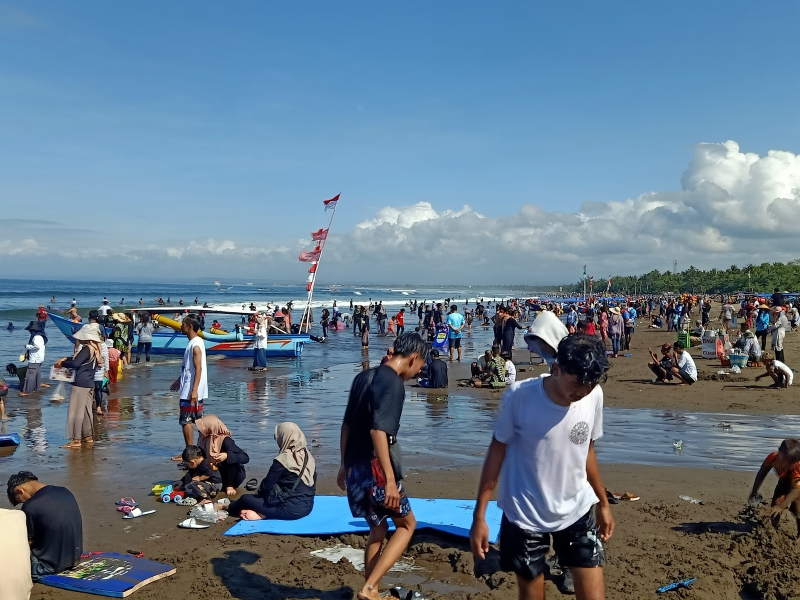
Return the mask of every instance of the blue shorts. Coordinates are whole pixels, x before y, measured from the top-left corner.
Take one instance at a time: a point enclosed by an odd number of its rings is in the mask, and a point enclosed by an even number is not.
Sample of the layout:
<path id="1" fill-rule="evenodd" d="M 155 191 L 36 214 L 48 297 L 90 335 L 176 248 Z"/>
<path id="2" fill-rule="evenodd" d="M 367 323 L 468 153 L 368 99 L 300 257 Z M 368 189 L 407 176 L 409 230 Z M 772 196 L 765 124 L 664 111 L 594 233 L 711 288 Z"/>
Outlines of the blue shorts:
<path id="1" fill-rule="evenodd" d="M 386 478 L 377 458 L 355 464 L 347 469 L 345 477 L 348 501 L 352 516 L 364 518 L 371 528 L 378 526 L 387 518 L 406 517 L 411 513 L 411 507 L 401 482 L 397 482 L 400 499 L 399 509 L 395 511 L 384 507 Z"/>

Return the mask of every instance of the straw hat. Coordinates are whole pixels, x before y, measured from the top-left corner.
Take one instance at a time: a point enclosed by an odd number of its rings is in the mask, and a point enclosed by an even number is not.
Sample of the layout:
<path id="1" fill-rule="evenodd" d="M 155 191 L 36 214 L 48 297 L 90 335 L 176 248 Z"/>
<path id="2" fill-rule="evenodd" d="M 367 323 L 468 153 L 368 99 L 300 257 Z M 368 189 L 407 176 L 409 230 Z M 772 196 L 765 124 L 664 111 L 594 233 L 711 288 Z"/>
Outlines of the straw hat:
<path id="1" fill-rule="evenodd" d="M 116 312 L 118 313 L 113 313 L 110 315 L 113 320 L 120 322 L 128 322 L 130 319 L 123 313 Z"/>
<path id="2" fill-rule="evenodd" d="M 759 307 L 757 308 L 762 309 L 769 309 L 769 307 L 765 304 L 763 302 L 757 306 Z"/>
<path id="3" fill-rule="evenodd" d="M 73 336 L 75 340 L 82 341 L 91 341 L 100 343 L 104 343 L 98 331 L 92 328 L 89 328 L 91 324 L 83 327 L 77 332 Z"/>
<path id="4" fill-rule="evenodd" d="M 95 333 L 102 338 L 103 334 L 100 328 L 100 325 L 96 323 L 88 323 L 82 327 L 80 331 L 91 332 Z"/>
<path id="5" fill-rule="evenodd" d="M 610 312 L 614 314 L 619 315 L 621 314 L 619 307 L 615 306 L 609 309 L 609 313 Z"/>

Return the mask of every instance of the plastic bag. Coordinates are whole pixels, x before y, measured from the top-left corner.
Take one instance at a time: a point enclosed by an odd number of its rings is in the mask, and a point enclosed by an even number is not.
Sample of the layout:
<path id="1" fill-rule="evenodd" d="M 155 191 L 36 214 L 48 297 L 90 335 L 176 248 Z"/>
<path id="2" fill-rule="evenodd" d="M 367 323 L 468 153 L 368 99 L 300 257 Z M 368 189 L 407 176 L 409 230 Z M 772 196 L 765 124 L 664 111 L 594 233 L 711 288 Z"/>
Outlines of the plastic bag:
<path id="1" fill-rule="evenodd" d="M 62 381 L 60 381 L 50 396 L 50 401 L 60 402 L 66 399 L 65 388 L 65 383 Z"/>
<path id="2" fill-rule="evenodd" d="M 733 365 L 731 368 L 731 372 L 737 374 L 741 373 L 741 368 L 737 365 Z"/>
<path id="3" fill-rule="evenodd" d="M 213 503 L 206 503 L 208 504 L 198 505 L 192 508 L 189 514 L 190 517 L 194 517 L 196 520 L 212 524 L 225 519 L 228 517 L 228 513 L 223 510 L 215 510 Z"/>

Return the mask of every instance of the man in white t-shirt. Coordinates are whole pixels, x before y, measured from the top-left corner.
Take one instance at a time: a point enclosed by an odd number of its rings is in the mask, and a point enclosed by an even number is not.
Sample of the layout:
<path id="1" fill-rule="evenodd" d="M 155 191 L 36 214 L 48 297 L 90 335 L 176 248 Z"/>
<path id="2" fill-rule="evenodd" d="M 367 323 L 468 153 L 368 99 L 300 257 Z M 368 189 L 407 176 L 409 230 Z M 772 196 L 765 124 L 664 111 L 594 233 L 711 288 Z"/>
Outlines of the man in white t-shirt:
<path id="1" fill-rule="evenodd" d="M 174 391 L 179 391 L 179 423 L 182 428 L 186 447 L 194 445 L 194 437 L 193 422 L 203 417 L 203 400 L 208 399 L 207 368 L 204 341 L 198 334 L 200 323 L 193 315 L 186 315 L 181 324 L 181 331 L 189 340 L 183 358 L 181 377 L 173 383 L 170 389 Z M 181 454 L 171 459 L 177 462 L 183 461 Z"/>
<path id="2" fill-rule="evenodd" d="M 103 299 L 103 304 L 96 310 L 99 314 L 100 318 L 98 321 L 103 324 L 106 324 L 108 315 L 113 311 L 109 304 L 107 299 Z"/>
<path id="3" fill-rule="evenodd" d="M 602 542 L 610 538 L 614 529 L 614 522 L 599 471 L 593 442 L 602 436 L 603 392 L 598 386 L 609 367 L 603 342 L 597 337 L 578 334 L 567 337 L 558 344 L 557 359 L 550 375 L 513 384 L 504 397 L 482 473 L 470 537 L 472 550 L 477 558 L 484 559 L 489 548 L 489 531 L 484 512 L 500 478 L 498 504 L 504 513 L 501 528 L 501 568 L 517 573 L 520 599 L 544 598 L 545 557 L 550 551 L 551 538 L 562 565 L 571 569 L 577 598 L 604 598 L 603 568 L 605 556 Z"/>
<path id="4" fill-rule="evenodd" d="M 678 341 L 673 344 L 675 355 L 675 359 L 674 363 L 678 366 L 672 366 L 672 373 L 675 377 L 672 382 L 682 385 L 686 384 L 690 385 L 696 382 L 698 377 L 697 369 L 693 359 L 689 353 L 685 348 L 682 342 Z"/>

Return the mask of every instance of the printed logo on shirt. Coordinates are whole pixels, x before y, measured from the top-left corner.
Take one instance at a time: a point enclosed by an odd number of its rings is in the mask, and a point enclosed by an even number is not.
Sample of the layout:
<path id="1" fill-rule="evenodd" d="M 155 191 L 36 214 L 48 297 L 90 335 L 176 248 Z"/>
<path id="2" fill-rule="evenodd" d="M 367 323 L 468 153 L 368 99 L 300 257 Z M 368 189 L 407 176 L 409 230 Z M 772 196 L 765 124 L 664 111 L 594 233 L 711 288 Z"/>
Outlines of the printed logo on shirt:
<path id="1" fill-rule="evenodd" d="M 589 438 L 589 426 L 587 422 L 582 421 L 575 424 L 570 433 L 569 436 L 570 441 L 575 444 L 578 445 L 584 444 Z"/>

